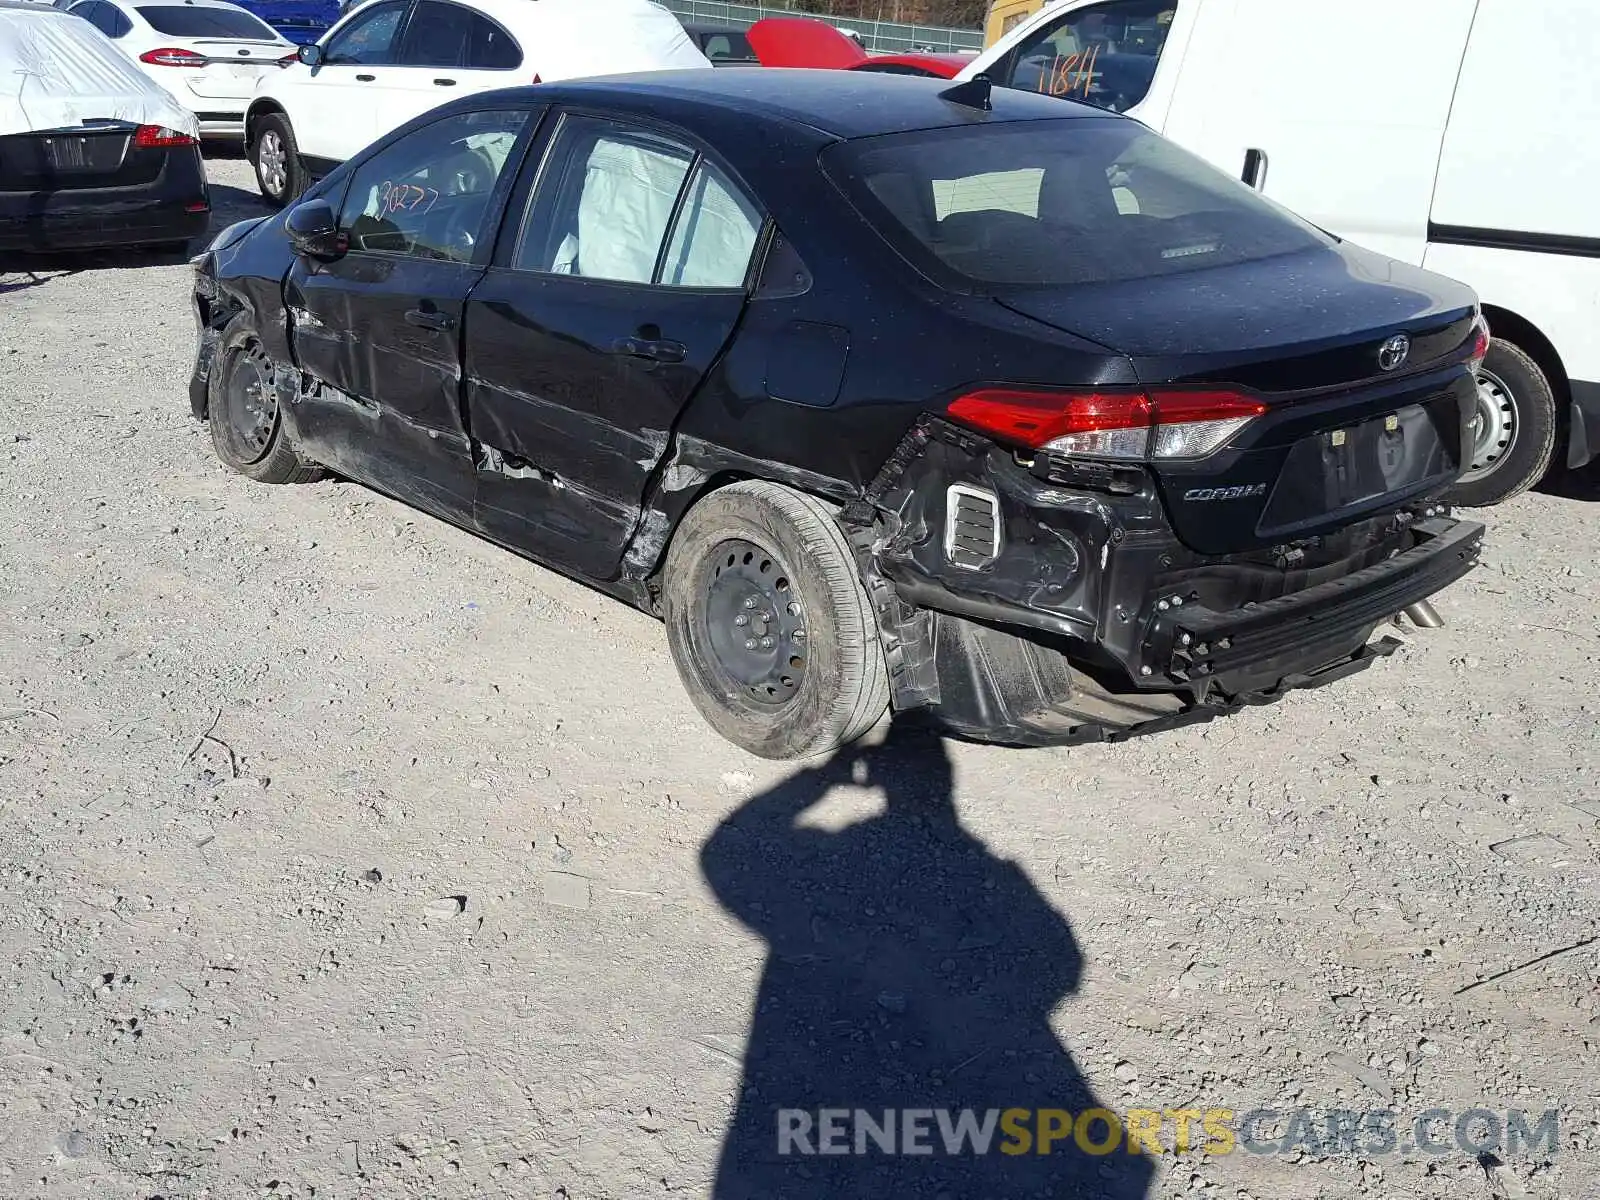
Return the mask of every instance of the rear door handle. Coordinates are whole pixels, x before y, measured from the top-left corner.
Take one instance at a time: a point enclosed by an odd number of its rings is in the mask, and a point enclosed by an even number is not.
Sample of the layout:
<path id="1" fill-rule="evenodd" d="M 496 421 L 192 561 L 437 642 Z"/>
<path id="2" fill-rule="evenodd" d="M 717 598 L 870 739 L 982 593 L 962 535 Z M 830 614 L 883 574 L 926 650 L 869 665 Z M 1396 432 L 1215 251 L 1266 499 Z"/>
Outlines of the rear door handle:
<path id="1" fill-rule="evenodd" d="M 455 86 L 457 80 L 449 78 L 434 78 L 433 83 L 438 86 Z"/>
<path id="2" fill-rule="evenodd" d="M 362 82 L 370 82 L 375 81 L 376 77 L 375 75 L 362 73 L 355 76 L 355 80 Z"/>
<path id="3" fill-rule="evenodd" d="M 419 328 L 439 332 L 452 330 L 455 326 L 455 320 L 447 314 L 434 310 L 414 309 L 406 312 L 404 318 L 407 323 Z"/>
<path id="4" fill-rule="evenodd" d="M 680 343 L 668 340 L 655 340 L 636 338 L 621 338 L 612 343 L 613 353 L 664 363 L 681 363 L 687 358 L 688 348 Z"/>

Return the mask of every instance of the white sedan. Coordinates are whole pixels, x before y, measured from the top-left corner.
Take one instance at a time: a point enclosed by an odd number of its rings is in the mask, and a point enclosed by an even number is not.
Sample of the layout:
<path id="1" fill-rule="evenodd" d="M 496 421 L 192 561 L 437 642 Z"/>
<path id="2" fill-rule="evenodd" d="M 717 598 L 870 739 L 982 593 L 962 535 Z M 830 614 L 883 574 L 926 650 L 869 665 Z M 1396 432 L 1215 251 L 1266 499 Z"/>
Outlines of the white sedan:
<path id="1" fill-rule="evenodd" d="M 96 26 L 152 79 L 198 116 L 202 137 L 242 138 L 245 111 L 262 75 L 277 72 L 294 57 L 296 46 L 241 6 L 217 0 L 76 0 L 67 10 Z"/>

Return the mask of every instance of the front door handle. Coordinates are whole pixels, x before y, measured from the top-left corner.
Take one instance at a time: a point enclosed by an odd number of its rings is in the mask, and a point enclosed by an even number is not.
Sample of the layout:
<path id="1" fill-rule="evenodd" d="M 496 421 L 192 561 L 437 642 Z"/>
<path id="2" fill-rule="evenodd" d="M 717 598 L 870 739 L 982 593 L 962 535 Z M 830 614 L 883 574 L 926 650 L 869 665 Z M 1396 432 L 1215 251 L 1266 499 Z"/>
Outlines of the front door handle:
<path id="1" fill-rule="evenodd" d="M 404 318 L 406 322 L 416 327 L 432 331 L 441 332 L 452 330 L 455 326 L 455 320 L 447 314 L 431 309 L 414 309 L 406 312 Z"/>
<path id="2" fill-rule="evenodd" d="M 687 347 L 675 341 L 661 339 L 621 338 L 612 343 L 612 351 L 617 354 L 640 358 L 662 363 L 680 364 L 686 359 L 688 352 Z"/>
<path id="3" fill-rule="evenodd" d="M 376 76 L 372 74 L 366 74 L 364 73 L 355 75 L 355 80 L 362 82 L 370 82 L 375 81 Z"/>
<path id="4" fill-rule="evenodd" d="M 433 83 L 438 86 L 455 86 L 457 81 L 451 78 L 434 78 Z"/>

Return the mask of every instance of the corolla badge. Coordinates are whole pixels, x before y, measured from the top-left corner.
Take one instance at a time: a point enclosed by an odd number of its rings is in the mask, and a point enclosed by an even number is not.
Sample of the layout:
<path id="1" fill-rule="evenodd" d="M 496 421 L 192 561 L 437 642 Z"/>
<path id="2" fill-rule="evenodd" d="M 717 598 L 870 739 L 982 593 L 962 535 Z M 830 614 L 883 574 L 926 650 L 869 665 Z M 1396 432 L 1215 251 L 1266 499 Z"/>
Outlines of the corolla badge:
<path id="1" fill-rule="evenodd" d="M 1389 338 L 1382 343 L 1378 352 L 1378 365 L 1383 372 L 1391 372 L 1401 367 L 1408 359 L 1411 347 L 1411 340 L 1406 334 L 1399 334 Z"/>
<path id="2" fill-rule="evenodd" d="M 1223 487 L 1198 488 L 1186 491 L 1183 497 L 1184 502 L 1205 502 L 1235 500 L 1262 496 L 1266 494 L 1267 485 L 1263 483 L 1256 483 Z"/>

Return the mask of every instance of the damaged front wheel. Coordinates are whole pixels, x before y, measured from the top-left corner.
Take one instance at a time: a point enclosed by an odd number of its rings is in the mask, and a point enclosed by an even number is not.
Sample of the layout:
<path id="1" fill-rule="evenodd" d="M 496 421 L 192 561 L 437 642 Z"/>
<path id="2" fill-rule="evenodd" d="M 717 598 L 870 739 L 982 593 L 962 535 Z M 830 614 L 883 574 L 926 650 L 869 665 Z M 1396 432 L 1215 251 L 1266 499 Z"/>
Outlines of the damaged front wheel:
<path id="1" fill-rule="evenodd" d="M 304 463 L 289 443 L 283 429 L 280 399 L 272 364 L 256 345 L 237 346 L 227 352 L 217 386 L 208 406 L 208 422 L 217 457 L 230 468 L 262 483 L 283 484 L 308 482 L 320 477 L 319 468 Z"/>
<path id="2" fill-rule="evenodd" d="M 717 491 L 689 510 L 674 538 L 663 577 L 663 607 L 670 649 L 686 689 L 705 718 L 726 738 L 754 754 L 771 759 L 791 759 L 830 752 L 862 736 L 881 718 L 889 703 L 888 675 L 875 621 L 849 545 L 827 505 L 816 498 L 769 482 L 747 481 Z"/>

